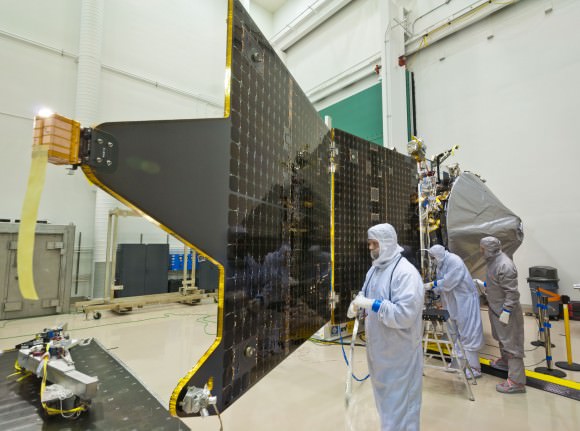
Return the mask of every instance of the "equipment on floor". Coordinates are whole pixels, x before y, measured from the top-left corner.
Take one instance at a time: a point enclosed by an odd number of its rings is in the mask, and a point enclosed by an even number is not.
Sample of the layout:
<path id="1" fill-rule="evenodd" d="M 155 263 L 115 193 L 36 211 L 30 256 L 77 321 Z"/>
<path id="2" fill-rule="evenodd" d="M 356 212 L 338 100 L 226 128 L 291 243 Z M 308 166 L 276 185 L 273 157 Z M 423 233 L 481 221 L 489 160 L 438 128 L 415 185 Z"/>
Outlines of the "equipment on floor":
<path id="1" fill-rule="evenodd" d="M 563 306 L 564 325 L 566 342 L 567 357 L 567 361 L 559 361 L 555 363 L 557 367 L 567 370 L 572 371 L 580 371 L 580 364 L 573 362 L 572 354 L 570 330 L 569 313 L 570 298 L 568 296 L 562 295 L 561 298 Z"/>
<path id="2" fill-rule="evenodd" d="M 448 311 L 439 309 L 432 308 L 423 310 L 423 343 L 424 355 L 426 359 L 437 359 L 441 360 L 442 365 L 436 365 L 425 363 L 423 367 L 436 369 L 451 373 L 459 374 L 467 389 L 469 400 L 474 401 L 475 399 L 467 375 L 471 376 L 472 383 L 476 385 L 475 373 L 466 359 L 459 359 L 455 346 L 460 349 L 463 358 L 467 358 L 459 337 L 452 338 L 452 334 L 457 334 L 456 325 L 450 317 Z"/>
<path id="3" fill-rule="evenodd" d="M 34 275 L 35 284 L 38 300 L 27 299 L 22 295 L 18 273 L 20 263 L 17 264 L 17 255 L 21 247 L 26 247 L 25 242 L 19 242 L 18 234 L 20 223 L 0 223 L 0 320 L 15 319 L 51 315 L 69 312 L 72 281 L 75 229 L 75 225 L 54 225 L 37 222 L 34 228 L 34 247 L 26 252 L 34 253 L 34 259 L 28 262 L 31 266 L 30 270 Z"/>
<path id="4" fill-rule="evenodd" d="M 105 275 L 105 297 L 75 303 L 76 310 L 84 312 L 87 318 L 90 312 L 94 319 L 100 319 L 102 310 L 111 310 L 117 313 L 125 313 L 149 305 L 176 303 L 194 304 L 205 298 L 216 297 L 216 293 L 207 293 L 203 290 L 197 289 L 189 283 L 177 292 L 167 292 L 169 264 L 169 246 L 165 244 L 117 244 L 119 217 L 140 217 L 137 212 L 120 208 L 116 208 L 109 211 L 106 250 Z"/>
<path id="5" fill-rule="evenodd" d="M 189 430 L 188 426 L 176 418 L 172 418 L 167 410 L 162 404 L 114 355 L 111 350 L 102 346 L 97 339 L 92 339 L 90 343 L 80 344 L 68 348 L 74 360 L 77 372 L 90 376 L 98 375 L 98 389 L 91 402 L 89 411 L 83 413 L 73 420 L 63 418 L 60 414 L 47 416 L 42 406 L 39 394 L 42 382 L 28 373 L 10 376 L 1 375 L 0 383 L 0 430 L 29 430 L 106 431 L 126 429 L 168 431 Z M 0 356 L 0 370 L 9 370 L 18 359 L 18 350 L 12 349 L 3 352 Z"/>
<path id="6" fill-rule="evenodd" d="M 67 419 L 75 419 L 83 412 L 88 410 L 92 400 L 96 395 L 99 381 L 97 377 L 89 376 L 77 371 L 69 351 L 72 347 L 83 342 L 71 338 L 65 334 L 65 325 L 54 328 L 45 329 L 31 340 L 17 345 L 18 356 L 14 366 L 18 373 L 24 376 L 34 375 L 42 380 L 40 394 L 43 409 L 49 415 L 59 415 Z"/>
<path id="7" fill-rule="evenodd" d="M 529 276 L 527 279 L 531 294 L 533 309 L 538 317 L 537 297 L 538 299 L 537 292 L 539 288 L 549 292 L 557 293 L 558 289 L 558 281 L 559 281 L 557 269 L 549 266 L 535 266 L 529 268 Z M 549 317 L 557 320 L 560 315 L 560 308 L 559 310 L 560 301 L 549 301 L 547 313 Z"/>
<path id="8" fill-rule="evenodd" d="M 544 332 L 545 347 L 546 353 L 546 367 L 537 367 L 534 371 L 556 377 L 563 378 L 567 375 L 563 372 L 552 367 L 552 348 L 550 332 L 551 325 L 548 312 L 548 304 L 550 300 L 560 301 L 560 296 L 544 290 L 542 288 L 538 288 L 537 294 L 537 299 L 540 323 L 543 325 L 540 328 L 540 333 Z"/>

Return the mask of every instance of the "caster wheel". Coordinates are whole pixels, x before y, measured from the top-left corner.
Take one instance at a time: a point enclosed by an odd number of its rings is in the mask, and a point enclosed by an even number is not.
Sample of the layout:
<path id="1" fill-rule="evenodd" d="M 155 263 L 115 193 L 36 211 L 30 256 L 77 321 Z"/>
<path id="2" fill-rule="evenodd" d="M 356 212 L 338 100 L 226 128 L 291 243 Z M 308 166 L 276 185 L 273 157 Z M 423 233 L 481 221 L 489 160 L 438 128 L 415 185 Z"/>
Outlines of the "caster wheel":
<path id="1" fill-rule="evenodd" d="M 99 312 L 94 312 L 93 315 L 93 319 L 95 320 L 99 320 L 101 317 L 101 313 Z"/>

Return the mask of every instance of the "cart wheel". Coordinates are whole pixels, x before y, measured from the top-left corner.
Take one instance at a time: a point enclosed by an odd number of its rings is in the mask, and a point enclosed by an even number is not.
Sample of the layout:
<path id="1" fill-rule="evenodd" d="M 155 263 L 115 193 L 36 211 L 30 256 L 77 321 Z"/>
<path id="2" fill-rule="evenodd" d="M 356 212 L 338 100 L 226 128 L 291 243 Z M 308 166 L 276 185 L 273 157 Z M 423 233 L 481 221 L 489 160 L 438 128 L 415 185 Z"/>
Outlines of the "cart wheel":
<path id="1" fill-rule="evenodd" d="M 93 319 L 98 320 L 101 318 L 101 313 L 97 311 L 98 312 L 94 312 L 93 315 Z"/>

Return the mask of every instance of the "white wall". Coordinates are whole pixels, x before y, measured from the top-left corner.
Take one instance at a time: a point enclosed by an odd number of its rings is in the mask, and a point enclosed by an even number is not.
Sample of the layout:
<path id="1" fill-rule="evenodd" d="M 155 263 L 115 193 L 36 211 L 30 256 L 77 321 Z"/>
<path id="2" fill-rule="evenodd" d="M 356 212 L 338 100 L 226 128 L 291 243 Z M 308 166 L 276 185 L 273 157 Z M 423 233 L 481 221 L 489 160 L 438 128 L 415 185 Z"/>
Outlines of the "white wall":
<path id="1" fill-rule="evenodd" d="M 76 81 L 76 66 L 74 58 L 29 44 L 4 34 L 0 34 L 0 56 L 3 60 L 0 70 L 0 150 L 3 154 L 0 158 L 0 218 L 19 219 L 26 187 L 31 158 L 33 117 L 41 106 L 58 107 L 60 114 L 72 116 L 74 112 Z M 80 5 L 77 1 L 65 0 L 48 3 L 40 1 L 29 2 L 17 1 L 5 1 L 0 6 L 0 31 L 29 40 L 34 40 L 70 53 L 78 52 L 78 27 L 70 26 L 71 22 L 79 21 Z M 94 194 L 83 175 L 68 176 L 65 169 L 48 165 L 44 193 L 40 204 L 38 218 L 47 220 L 54 224 L 75 224 L 77 232 L 83 232 L 83 242 L 92 243 L 93 229 L 92 216 L 94 209 Z"/>
<path id="2" fill-rule="evenodd" d="M 323 82 L 336 76 L 345 70 L 380 52 L 382 48 L 382 38 L 380 22 L 379 0 L 358 0 L 351 3 L 342 9 L 323 24 L 287 50 L 286 65 L 301 87 L 306 92 Z M 351 93 L 343 97 L 348 97 Z"/>
<path id="3" fill-rule="evenodd" d="M 580 190 L 576 184 L 580 149 L 576 127 L 580 111 L 580 49 L 580 32 L 576 29 L 580 18 L 580 2 L 571 0 L 526 0 L 509 7 L 477 24 L 421 51 L 410 60 L 410 69 L 415 72 L 418 133 L 425 139 L 429 154 L 436 154 L 458 143 L 461 147 L 454 158 L 464 168 L 482 174 L 491 190 L 511 209 L 524 220 L 525 240 L 515 255 L 515 262 L 519 269 L 519 281 L 522 302 L 529 304 L 531 300 L 526 279 L 529 267 L 539 265 L 556 266 L 560 279 L 560 292 L 580 301 L 580 294 L 573 292 L 572 283 L 580 281 L 576 240 L 580 239 Z M 545 14 L 546 6 L 553 7 L 553 13 Z"/>
<path id="4" fill-rule="evenodd" d="M 279 32 L 286 26 L 301 15 L 310 5 L 317 3 L 318 0 L 287 0 L 273 15 L 272 30 L 272 34 L 275 34 Z"/>
<path id="5" fill-rule="evenodd" d="M 270 38 L 273 34 L 273 25 L 274 15 L 270 12 L 254 2 L 250 2 L 250 15 L 266 38 Z"/>
<path id="6" fill-rule="evenodd" d="M 408 20 L 409 25 L 408 30 L 415 34 L 419 34 L 424 30 L 444 20 L 454 14 L 475 4 L 479 4 L 482 0 L 452 0 L 447 3 L 446 0 L 399 0 L 399 3 L 409 11 Z"/>
<path id="7" fill-rule="evenodd" d="M 223 116 L 227 1 L 183 0 L 159 0 L 144 2 L 133 0 L 105 1 L 101 86 L 97 122 L 181 118 L 218 117 Z M 73 0 L 6 0 L 0 3 L 0 56 L 3 60 L 0 70 L 0 157 L 0 218 L 19 219 L 27 180 L 32 142 L 32 118 L 41 106 L 48 106 L 65 116 L 74 117 L 79 34 L 80 2 Z M 90 186 L 82 173 L 69 176 L 64 168 L 48 165 L 47 177 L 38 217 L 54 223 L 74 223 L 83 234 L 83 248 L 92 247 L 94 242 L 95 187 Z M 166 242 L 166 234 L 143 220 L 127 219 L 121 222 L 119 238 L 120 242 L 138 242 L 142 232 L 144 242 Z M 80 294 L 91 294 L 87 285 Z"/>

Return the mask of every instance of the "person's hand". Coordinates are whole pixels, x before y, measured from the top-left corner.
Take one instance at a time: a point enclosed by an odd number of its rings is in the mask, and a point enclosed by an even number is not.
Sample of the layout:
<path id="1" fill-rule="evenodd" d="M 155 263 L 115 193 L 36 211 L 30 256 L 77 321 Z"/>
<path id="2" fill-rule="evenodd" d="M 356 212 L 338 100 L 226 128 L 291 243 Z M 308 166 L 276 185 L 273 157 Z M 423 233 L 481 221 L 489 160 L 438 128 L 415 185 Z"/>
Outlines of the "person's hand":
<path id="1" fill-rule="evenodd" d="M 433 287 L 433 282 L 427 282 L 429 283 L 424 283 L 424 289 L 427 291 L 432 289 Z"/>
<path id="2" fill-rule="evenodd" d="M 486 290 L 487 284 L 486 282 L 479 279 L 473 279 L 474 282 L 476 287 L 480 293 L 480 294 L 485 295 L 486 295 Z"/>
<path id="3" fill-rule="evenodd" d="M 356 317 L 358 309 L 354 303 L 354 299 L 350 304 L 347 313 L 347 318 L 351 319 Z"/>
<path id="4" fill-rule="evenodd" d="M 353 302 L 357 310 L 362 308 L 368 311 L 371 309 L 375 300 L 368 298 L 363 295 L 358 295 L 354 300 Z"/>
<path id="5" fill-rule="evenodd" d="M 506 325 L 509 323 L 510 314 L 511 312 L 505 309 L 503 309 L 502 312 L 499 317 L 500 322 L 501 322 Z"/>

